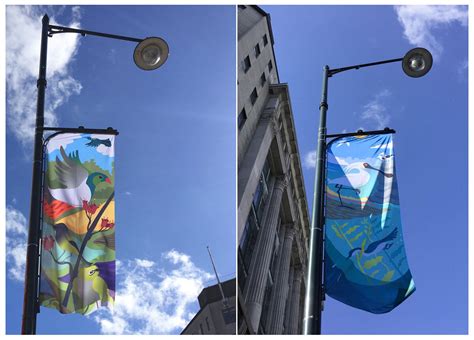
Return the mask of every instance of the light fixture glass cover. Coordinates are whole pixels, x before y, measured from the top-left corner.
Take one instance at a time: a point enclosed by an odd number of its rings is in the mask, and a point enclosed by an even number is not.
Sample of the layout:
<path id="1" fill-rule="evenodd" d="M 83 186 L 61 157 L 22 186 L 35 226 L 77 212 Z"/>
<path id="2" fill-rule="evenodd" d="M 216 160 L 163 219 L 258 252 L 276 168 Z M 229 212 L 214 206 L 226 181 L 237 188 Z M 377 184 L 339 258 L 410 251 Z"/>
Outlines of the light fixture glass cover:
<path id="1" fill-rule="evenodd" d="M 403 71 L 409 76 L 415 78 L 424 76 L 425 74 L 429 72 L 432 66 L 433 60 L 431 53 L 427 49 L 423 48 L 414 48 L 406 53 L 403 59 L 402 64 Z"/>
<path id="2" fill-rule="evenodd" d="M 156 37 L 150 37 L 141 41 L 135 48 L 133 57 L 136 65 L 140 68 L 144 70 L 153 70 L 158 68 L 165 63 L 168 57 L 169 53 L 169 48 L 167 43 L 163 39 Z"/>

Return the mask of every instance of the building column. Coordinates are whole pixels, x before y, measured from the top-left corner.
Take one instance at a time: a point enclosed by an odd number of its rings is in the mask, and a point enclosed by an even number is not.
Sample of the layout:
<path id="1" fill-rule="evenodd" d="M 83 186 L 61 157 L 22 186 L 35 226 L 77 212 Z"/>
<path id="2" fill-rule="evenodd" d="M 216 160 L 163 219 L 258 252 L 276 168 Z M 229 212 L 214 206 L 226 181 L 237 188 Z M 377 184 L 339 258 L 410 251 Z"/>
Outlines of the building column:
<path id="1" fill-rule="evenodd" d="M 284 322 L 285 330 L 285 334 L 290 334 L 288 333 L 290 318 L 291 306 L 292 296 L 293 288 L 292 290 L 294 278 L 294 265 L 290 264 L 289 281 L 289 289 L 286 306 L 285 309 L 285 317 Z"/>
<path id="2" fill-rule="evenodd" d="M 244 292 L 248 317 L 255 332 L 258 332 L 263 302 L 273 247 L 283 193 L 287 184 L 287 179 L 283 176 L 276 178 L 267 214 L 263 226 L 258 235 L 256 244 L 253 253 L 249 273 Z"/>
<path id="3" fill-rule="evenodd" d="M 279 239 L 279 248 L 278 253 L 276 257 L 276 262 L 274 270 L 272 274 L 273 283 L 272 290 L 269 300 L 269 307 L 267 311 L 266 318 L 266 324 L 268 329 L 265 329 L 269 335 L 270 330 L 269 326 L 273 317 L 273 304 L 272 300 L 274 299 L 277 282 L 279 275 L 281 267 L 282 256 L 284 256 L 283 252 L 284 246 L 285 237 L 288 224 L 281 224 L 279 230 L 278 241 Z M 270 272 L 272 269 L 270 267 Z"/>
<path id="4" fill-rule="evenodd" d="M 298 330 L 299 318 L 300 305 L 301 297 L 301 287 L 303 272 L 302 267 L 298 267 L 300 268 L 295 268 L 293 284 L 292 294 L 292 301 L 288 301 L 291 303 L 290 314 L 287 334 L 299 334 Z"/>
<path id="5" fill-rule="evenodd" d="M 269 310 L 269 316 L 267 324 L 267 334 L 283 334 L 283 323 L 285 315 L 285 307 L 287 300 L 289 284 L 288 280 L 289 276 L 290 263 L 294 236 L 295 232 L 294 225 L 290 225 L 286 227 L 285 237 L 281 253 L 281 260 L 279 264 L 279 274 L 276 278 L 271 295 Z"/>

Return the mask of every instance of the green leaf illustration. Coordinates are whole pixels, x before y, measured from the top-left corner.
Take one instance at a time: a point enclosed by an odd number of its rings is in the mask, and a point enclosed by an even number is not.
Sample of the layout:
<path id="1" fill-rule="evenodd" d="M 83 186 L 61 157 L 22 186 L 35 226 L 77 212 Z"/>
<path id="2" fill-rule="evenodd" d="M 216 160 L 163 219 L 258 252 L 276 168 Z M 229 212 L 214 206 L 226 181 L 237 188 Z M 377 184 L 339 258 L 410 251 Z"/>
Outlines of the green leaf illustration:
<path id="1" fill-rule="evenodd" d="M 365 251 L 365 246 L 367 241 L 366 237 L 362 242 L 361 247 L 361 253 L 364 253 Z"/>
<path id="2" fill-rule="evenodd" d="M 381 271 L 377 269 L 378 270 L 376 270 L 369 275 L 373 278 Z"/>
<path id="3" fill-rule="evenodd" d="M 392 271 L 388 271 L 382 279 L 382 281 L 386 282 L 390 281 L 393 276 L 394 272 L 394 270 L 390 270 Z"/>
<path id="4" fill-rule="evenodd" d="M 360 260 L 364 254 L 365 250 L 365 247 L 367 239 L 365 238 L 362 242 L 361 247 L 361 251 L 357 254 L 359 255 L 356 255 L 359 262 Z"/>
<path id="5" fill-rule="evenodd" d="M 331 226 L 335 233 L 337 237 L 341 238 L 342 239 L 343 237 L 340 233 L 336 226 L 334 225 Z"/>
<path id="6" fill-rule="evenodd" d="M 360 225 L 356 225 L 347 230 L 348 231 L 344 234 L 349 235 L 355 231 L 360 227 Z"/>
<path id="7" fill-rule="evenodd" d="M 383 256 L 378 256 L 374 258 L 365 262 L 363 266 L 366 269 L 370 269 L 372 268 L 381 262 L 383 258 Z"/>
<path id="8" fill-rule="evenodd" d="M 356 235 L 356 236 L 349 240 L 349 242 L 352 242 L 350 243 L 354 242 L 360 238 L 363 234 L 363 232 L 361 232 Z"/>

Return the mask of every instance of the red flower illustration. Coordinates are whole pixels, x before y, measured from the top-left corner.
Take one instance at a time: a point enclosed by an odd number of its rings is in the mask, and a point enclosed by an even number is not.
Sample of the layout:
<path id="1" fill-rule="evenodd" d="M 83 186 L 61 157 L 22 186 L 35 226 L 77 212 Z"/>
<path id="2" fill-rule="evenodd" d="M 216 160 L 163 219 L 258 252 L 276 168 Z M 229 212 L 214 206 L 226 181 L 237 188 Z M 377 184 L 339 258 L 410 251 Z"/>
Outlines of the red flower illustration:
<path id="1" fill-rule="evenodd" d="M 49 236 L 43 238 L 43 246 L 46 251 L 50 251 L 54 246 L 55 241 L 53 237 L 51 235 L 47 235 Z"/>
<path id="2" fill-rule="evenodd" d="M 95 204 L 90 204 L 85 200 L 83 200 L 83 208 L 86 212 L 87 213 L 93 215 L 91 214 L 95 214 L 95 213 L 98 208 L 99 207 Z"/>
<path id="3" fill-rule="evenodd" d="M 115 223 L 111 222 L 110 223 L 108 218 L 102 218 L 101 225 L 102 228 L 110 229 L 114 227 Z"/>

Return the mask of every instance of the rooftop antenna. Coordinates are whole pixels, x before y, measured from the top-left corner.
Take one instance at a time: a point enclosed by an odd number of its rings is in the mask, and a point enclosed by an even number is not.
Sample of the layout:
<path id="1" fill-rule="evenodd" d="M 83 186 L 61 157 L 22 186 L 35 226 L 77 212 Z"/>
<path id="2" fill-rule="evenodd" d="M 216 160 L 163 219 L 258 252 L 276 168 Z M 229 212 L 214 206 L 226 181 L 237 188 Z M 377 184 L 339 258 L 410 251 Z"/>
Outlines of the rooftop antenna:
<path id="1" fill-rule="evenodd" d="M 207 246 L 207 248 L 211 261 L 213 268 L 217 281 L 219 289 L 221 294 L 224 307 L 228 307 L 228 302 L 224 294 L 224 293 L 221 282 L 220 281 L 218 275 L 213 259 L 209 246 Z"/>

